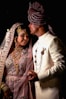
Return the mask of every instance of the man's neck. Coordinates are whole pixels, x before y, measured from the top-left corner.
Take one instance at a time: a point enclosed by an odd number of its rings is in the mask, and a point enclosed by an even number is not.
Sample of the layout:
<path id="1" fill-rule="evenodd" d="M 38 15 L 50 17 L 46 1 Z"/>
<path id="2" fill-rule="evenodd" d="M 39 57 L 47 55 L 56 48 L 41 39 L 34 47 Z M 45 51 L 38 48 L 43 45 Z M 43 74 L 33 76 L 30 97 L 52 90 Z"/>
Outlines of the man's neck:
<path id="1" fill-rule="evenodd" d="M 45 27 L 40 27 L 37 33 L 38 38 L 39 37 L 43 35 L 48 31 L 43 28 Z"/>

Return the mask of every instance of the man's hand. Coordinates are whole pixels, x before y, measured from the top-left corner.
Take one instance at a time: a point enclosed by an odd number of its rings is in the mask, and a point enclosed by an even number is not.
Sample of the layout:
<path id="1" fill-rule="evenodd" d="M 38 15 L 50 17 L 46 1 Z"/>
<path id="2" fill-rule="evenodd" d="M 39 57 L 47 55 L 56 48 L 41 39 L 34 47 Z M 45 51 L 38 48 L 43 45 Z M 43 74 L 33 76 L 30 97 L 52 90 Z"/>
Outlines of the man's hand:
<path id="1" fill-rule="evenodd" d="M 37 73 L 36 73 L 32 70 L 28 72 L 27 77 L 28 75 L 28 80 L 31 81 L 35 81 L 33 82 L 38 81 L 38 78 Z"/>

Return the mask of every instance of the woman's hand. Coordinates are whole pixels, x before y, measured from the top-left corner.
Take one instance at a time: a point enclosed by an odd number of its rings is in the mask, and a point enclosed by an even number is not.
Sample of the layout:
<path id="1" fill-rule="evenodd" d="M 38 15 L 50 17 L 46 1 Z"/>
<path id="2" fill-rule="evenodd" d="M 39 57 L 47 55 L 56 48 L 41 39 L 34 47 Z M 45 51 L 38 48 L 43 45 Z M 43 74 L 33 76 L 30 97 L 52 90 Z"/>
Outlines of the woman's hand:
<path id="1" fill-rule="evenodd" d="M 13 95 L 10 89 L 6 84 L 7 83 L 2 82 L 1 87 L 0 85 L 1 89 L 1 93 L 3 97 L 3 99 L 13 99 L 12 95 L 13 97 Z"/>
<path id="2" fill-rule="evenodd" d="M 3 92 L 3 95 L 4 99 L 13 99 L 13 95 L 11 91 L 10 90 L 9 88 L 7 91 Z"/>

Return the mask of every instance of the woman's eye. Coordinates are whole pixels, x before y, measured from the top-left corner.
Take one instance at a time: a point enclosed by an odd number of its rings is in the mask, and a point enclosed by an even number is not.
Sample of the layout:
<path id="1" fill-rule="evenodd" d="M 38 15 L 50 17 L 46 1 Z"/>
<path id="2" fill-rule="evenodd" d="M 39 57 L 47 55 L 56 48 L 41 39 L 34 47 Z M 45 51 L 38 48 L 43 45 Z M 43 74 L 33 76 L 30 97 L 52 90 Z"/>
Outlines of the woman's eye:
<path id="1" fill-rule="evenodd" d="M 24 35 L 21 35 L 21 37 L 24 37 Z"/>
<path id="2" fill-rule="evenodd" d="M 26 37 L 29 38 L 29 36 L 27 35 L 21 35 L 22 38 Z"/>

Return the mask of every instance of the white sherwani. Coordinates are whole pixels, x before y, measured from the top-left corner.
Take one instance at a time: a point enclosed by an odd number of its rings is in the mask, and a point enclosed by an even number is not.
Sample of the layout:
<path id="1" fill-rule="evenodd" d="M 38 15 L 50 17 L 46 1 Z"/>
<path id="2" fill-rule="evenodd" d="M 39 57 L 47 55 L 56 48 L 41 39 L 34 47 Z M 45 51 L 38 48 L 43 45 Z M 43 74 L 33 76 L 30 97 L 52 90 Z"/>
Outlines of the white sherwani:
<path id="1" fill-rule="evenodd" d="M 33 47 L 33 56 L 34 66 L 34 70 L 38 75 L 38 77 L 40 81 L 36 81 L 35 84 L 36 95 L 36 99 L 63 99 L 59 97 L 61 96 L 61 93 L 60 92 L 61 88 L 61 86 L 60 88 L 61 84 L 59 76 L 59 74 L 60 76 L 65 68 L 65 64 L 64 53 L 63 47 L 62 47 L 60 42 L 58 38 L 57 37 L 50 34 L 49 33 L 49 32 L 45 33 L 44 35 L 40 36 L 38 40 Z"/>

